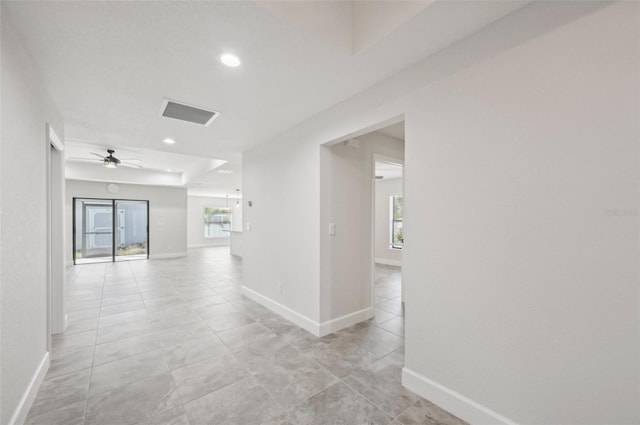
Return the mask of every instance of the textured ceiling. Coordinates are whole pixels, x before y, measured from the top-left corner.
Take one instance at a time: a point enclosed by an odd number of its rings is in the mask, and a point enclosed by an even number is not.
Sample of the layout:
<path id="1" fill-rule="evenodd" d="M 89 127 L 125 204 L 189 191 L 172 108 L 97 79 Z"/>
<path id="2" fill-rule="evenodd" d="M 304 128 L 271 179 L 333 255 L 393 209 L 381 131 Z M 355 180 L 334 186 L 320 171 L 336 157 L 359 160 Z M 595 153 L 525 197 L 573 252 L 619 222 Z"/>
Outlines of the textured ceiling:
<path id="1" fill-rule="evenodd" d="M 405 23 L 392 28 L 356 53 L 345 47 L 345 22 L 341 21 L 341 41 L 331 40 L 332 22 L 319 23 L 310 31 L 256 3 L 244 1 L 128 1 L 124 2 L 3 1 L 1 5 L 20 34 L 65 122 L 65 136 L 68 141 L 124 150 L 158 151 L 226 160 L 238 170 L 234 178 L 205 171 L 198 174 L 192 169 L 184 184 L 216 187 L 216 193 L 233 193 L 240 184 L 240 158 L 243 151 L 268 139 L 301 121 L 357 93 L 525 5 L 528 1 L 432 1 L 412 18 L 403 15 Z M 222 114 L 208 127 L 160 117 L 160 107 L 164 97 L 217 111 Z M 237 53 L 244 63 L 238 68 L 227 68 L 218 61 L 219 54 L 228 51 Z M 292 2 L 299 16 L 311 15 L 318 2 Z M 151 168 L 164 168 L 149 159 L 141 158 Z M 175 139 L 176 145 L 166 145 L 161 142 L 166 136 Z"/>

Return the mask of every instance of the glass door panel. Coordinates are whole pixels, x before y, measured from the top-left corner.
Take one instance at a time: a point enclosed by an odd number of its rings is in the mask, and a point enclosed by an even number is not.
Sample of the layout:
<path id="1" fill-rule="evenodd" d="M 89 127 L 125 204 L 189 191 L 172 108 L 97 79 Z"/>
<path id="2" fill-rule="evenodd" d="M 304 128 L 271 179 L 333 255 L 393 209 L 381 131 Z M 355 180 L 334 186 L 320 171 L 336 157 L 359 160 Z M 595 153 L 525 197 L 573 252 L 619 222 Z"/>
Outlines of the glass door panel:
<path id="1" fill-rule="evenodd" d="M 144 259 L 148 258 L 148 201 L 135 201 L 115 200 L 115 207 L 116 214 L 115 219 L 115 248 L 115 261 L 137 259 Z"/>
<path id="2" fill-rule="evenodd" d="M 76 199 L 74 207 L 75 209 L 75 216 L 74 231 L 75 241 L 74 260 L 76 264 L 91 262 L 112 261 L 113 257 L 113 203 L 109 200 L 85 199 Z"/>

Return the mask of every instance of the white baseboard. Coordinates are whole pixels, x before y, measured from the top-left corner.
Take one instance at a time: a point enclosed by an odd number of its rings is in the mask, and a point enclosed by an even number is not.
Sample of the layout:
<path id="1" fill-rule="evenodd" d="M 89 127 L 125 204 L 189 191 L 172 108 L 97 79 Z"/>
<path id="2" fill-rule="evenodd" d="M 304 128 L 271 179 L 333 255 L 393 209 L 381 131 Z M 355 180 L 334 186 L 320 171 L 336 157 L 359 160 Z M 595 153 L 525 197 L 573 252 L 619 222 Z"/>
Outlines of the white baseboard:
<path id="1" fill-rule="evenodd" d="M 66 267 L 70 267 L 75 265 L 74 264 L 73 260 L 67 260 L 65 263 Z"/>
<path id="2" fill-rule="evenodd" d="M 319 336 L 323 336 L 356 324 L 374 317 L 374 311 L 373 306 L 327 321 L 320 323 Z"/>
<path id="3" fill-rule="evenodd" d="M 490 425 L 500 424 L 501 425 L 517 425 L 517 423 L 470 399 L 440 384 L 410 370 L 404 366 L 402 373 L 402 383 L 405 387 L 463 420 L 471 424 L 478 425 L 485 424 Z"/>
<path id="4" fill-rule="evenodd" d="M 44 379 L 48 370 L 50 363 L 49 352 L 46 352 L 43 358 L 35 372 L 29 384 L 25 390 L 15 410 L 8 423 L 8 425 L 22 425 L 25 421 L 29 411 Z"/>
<path id="5" fill-rule="evenodd" d="M 266 307 L 316 336 L 321 337 L 371 318 L 374 316 L 374 309 L 371 307 L 345 315 L 335 319 L 319 323 L 279 303 L 263 295 L 244 286 L 241 287 L 242 294 Z"/>
<path id="6" fill-rule="evenodd" d="M 375 258 L 375 263 L 379 264 L 402 267 L 402 263 L 400 260 L 396 260 L 380 258 Z"/>
<path id="7" fill-rule="evenodd" d="M 320 326 L 318 323 L 299 313 L 265 296 L 242 285 L 241 290 L 242 294 L 266 307 L 316 336 L 321 336 L 319 332 Z"/>
<path id="8" fill-rule="evenodd" d="M 149 255 L 149 259 L 150 259 L 154 260 L 159 259 L 178 258 L 187 256 L 187 252 L 175 252 L 177 253 L 173 253 L 157 254 Z"/>

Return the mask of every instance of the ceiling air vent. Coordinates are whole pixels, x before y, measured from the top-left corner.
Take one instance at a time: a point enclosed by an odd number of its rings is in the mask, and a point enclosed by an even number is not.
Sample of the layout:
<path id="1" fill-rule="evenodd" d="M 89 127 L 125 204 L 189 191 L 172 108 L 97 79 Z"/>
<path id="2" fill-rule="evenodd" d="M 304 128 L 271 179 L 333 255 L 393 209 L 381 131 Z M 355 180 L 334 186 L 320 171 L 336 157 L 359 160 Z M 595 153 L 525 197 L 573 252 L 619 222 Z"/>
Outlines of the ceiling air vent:
<path id="1" fill-rule="evenodd" d="M 162 104 L 161 114 L 162 116 L 207 126 L 220 114 L 218 112 L 205 110 L 200 108 L 165 99 Z"/>

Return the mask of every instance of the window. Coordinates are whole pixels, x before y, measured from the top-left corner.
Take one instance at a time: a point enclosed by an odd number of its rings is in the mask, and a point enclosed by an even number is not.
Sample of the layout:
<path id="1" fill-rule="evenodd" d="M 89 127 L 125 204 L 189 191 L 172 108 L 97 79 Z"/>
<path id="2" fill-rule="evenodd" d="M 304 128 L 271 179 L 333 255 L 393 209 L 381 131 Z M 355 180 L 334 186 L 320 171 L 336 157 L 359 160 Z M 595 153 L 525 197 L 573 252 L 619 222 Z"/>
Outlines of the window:
<path id="1" fill-rule="evenodd" d="M 403 196 L 390 196 L 391 222 L 391 238 L 390 247 L 393 249 L 402 249 L 404 240 L 403 231 Z"/>
<path id="2" fill-rule="evenodd" d="M 204 210 L 204 238 L 226 238 L 230 237 L 231 223 L 231 210 L 227 208 L 216 208 L 206 207 Z"/>

